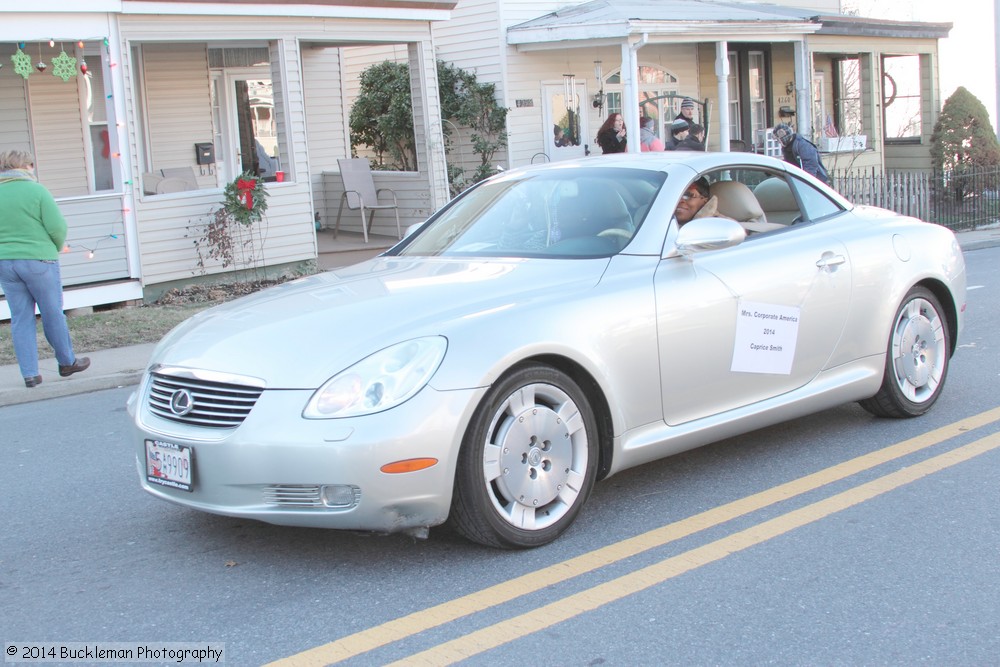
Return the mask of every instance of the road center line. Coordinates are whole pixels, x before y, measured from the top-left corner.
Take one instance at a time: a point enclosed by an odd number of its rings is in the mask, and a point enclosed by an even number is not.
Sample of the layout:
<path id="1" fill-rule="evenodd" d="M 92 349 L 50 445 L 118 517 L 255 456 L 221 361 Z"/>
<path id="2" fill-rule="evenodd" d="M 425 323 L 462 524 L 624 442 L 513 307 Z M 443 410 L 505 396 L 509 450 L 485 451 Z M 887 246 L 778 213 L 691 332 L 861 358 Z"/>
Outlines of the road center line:
<path id="1" fill-rule="evenodd" d="M 342 661 L 469 615 L 497 606 L 557 583 L 565 581 L 724 523 L 731 520 L 938 444 L 964 433 L 1000 420 L 999 407 L 939 428 L 904 441 L 681 520 L 464 596 L 410 614 L 271 663 L 272 667 L 304 667 L 327 665 Z"/>
<path id="2" fill-rule="evenodd" d="M 939 471 L 1000 447 L 1000 431 L 974 442 L 892 473 L 694 549 L 554 602 L 513 618 L 497 622 L 485 628 L 390 664 L 395 667 L 412 667 L 418 665 L 449 665 L 529 635 L 666 581 L 680 575 L 832 515 Z"/>

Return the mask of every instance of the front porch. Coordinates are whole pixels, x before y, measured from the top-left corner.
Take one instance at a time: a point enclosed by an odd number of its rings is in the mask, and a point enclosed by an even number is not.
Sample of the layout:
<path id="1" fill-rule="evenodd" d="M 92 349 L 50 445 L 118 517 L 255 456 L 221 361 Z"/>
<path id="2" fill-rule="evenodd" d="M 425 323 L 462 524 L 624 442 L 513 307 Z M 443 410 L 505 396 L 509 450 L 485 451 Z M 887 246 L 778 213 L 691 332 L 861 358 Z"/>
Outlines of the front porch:
<path id="1" fill-rule="evenodd" d="M 369 242 L 365 243 L 361 232 L 346 231 L 341 230 L 335 240 L 333 230 L 326 228 L 316 231 L 317 243 L 317 267 L 320 272 L 355 264 L 374 257 L 398 242 L 395 236 L 386 236 L 374 234 L 369 235 Z"/>

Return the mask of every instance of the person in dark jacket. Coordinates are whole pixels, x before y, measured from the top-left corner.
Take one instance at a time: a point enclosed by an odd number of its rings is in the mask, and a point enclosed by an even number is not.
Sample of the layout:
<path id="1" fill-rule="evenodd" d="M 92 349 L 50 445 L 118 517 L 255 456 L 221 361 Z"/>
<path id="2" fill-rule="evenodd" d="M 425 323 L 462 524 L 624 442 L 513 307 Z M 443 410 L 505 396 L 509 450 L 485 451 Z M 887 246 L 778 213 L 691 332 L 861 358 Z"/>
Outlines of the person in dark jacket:
<path id="1" fill-rule="evenodd" d="M 91 363 L 88 357 L 75 357 L 64 313 L 59 257 L 67 236 L 67 224 L 53 197 L 45 187 L 35 181 L 33 156 L 25 151 L 13 150 L 0 153 L 0 243 L 0 283 L 10 309 L 13 347 L 26 388 L 32 388 L 43 382 L 39 372 L 35 313 L 36 305 L 41 316 L 44 334 L 55 353 L 60 377 L 66 377 L 87 369 Z"/>
<path id="2" fill-rule="evenodd" d="M 696 103 L 691 97 L 685 97 L 681 104 L 679 113 L 675 116 L 674 121 L 684 121 L 689 126 L 696 123 L 695 116 Z M 675 150 L 677 143 L 672 134 L 668 134 L 665 143 L 665 150 Z"/>
<path id="3" fill-rule="evenodd" d="M 612 113 L 602 125 L 597 134 L 596 141 L 601 148 L 604 154 L 627 152 L 627 132 L 622 114 L 616 113 Z"/>
<path id="4" fill-rule="evenodd" d="M 690 126 L 688 122 L 681 118 L 674 119 L 669 127 L 669 132 L 668 139 L 665 146 L 665 150 L 670 151 L 677 150 L 680 144 L 688 135 L 690 131 Z"/>
<path id="5" fill-rule="evenodd" d="M 695 123 L 690 125 L 687 135 L 677 143 L 675 150 L 679 150 L 700 151 L 704 152 L 706 149 L 704 141 L 705 133 L 704 128 L 699 124 Z"/>
<path id="6" fill-rule="evenodd" d="M 794 164 L 824 183 L 829 184 L 829 175 L 821 160 L 818 149 L 814 144 L 795 132 L 788 124 L 782 123 L 773 127 L 773 135 L 781 145 L 784 160 L 789 163 Z"/>

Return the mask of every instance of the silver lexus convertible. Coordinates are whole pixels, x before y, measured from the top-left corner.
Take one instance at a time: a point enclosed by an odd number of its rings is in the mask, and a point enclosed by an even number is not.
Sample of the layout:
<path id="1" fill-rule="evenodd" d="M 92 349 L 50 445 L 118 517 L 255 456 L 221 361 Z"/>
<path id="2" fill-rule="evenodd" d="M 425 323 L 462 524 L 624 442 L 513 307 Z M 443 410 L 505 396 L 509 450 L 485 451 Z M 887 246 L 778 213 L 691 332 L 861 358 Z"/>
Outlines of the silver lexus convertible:
<path id="1" fill-rule="evenodd" d="M 941 394 L 963 322 L 966 278 L 962 254 L 950 230 L 876 208 L 857 207 L 791 165 L 751 153 L 664 153 L 599 157 L 507 171 L 460 195 L 381 256 L 354 266 L 290 282 L 198 314 L 163 338 L 130 405 L 138 478 L 148 493 L 190 508 L 277 524 L 427 535 L 429 528 L 449 520 L 467 538 L 494 547 L 523 548 L 547 544 L 572 525 L 596 482 L 627 468 L 784 420 L 854 401 L 880 417 L 914 417 L 930 409 Z M 699 199 L 698 215 L 682 225 L 679 206 Z"/>

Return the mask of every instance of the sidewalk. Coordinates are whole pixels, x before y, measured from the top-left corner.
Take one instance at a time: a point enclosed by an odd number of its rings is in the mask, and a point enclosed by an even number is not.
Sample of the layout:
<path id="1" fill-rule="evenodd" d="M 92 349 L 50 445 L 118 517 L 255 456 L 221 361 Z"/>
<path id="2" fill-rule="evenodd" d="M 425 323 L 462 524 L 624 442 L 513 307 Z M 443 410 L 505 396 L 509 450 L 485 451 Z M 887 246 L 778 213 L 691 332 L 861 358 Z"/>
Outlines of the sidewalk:
<path id="1" fill-rule="evenodd" d="M 136 385 L 139 381 L 155 344 L 148 344 L 84 353 L 79 356 L 90 356 L 92 363 L 88 370 L 74 375 L 69 378 L 61 378 L 58 374 L 56 359 L 41 360 L 39 366 L 40 372 L 44 379 L 42 384 L 29 390 L 25 387 L 17 365 L 0 366 L 0 407 L 40 400 L 84 393 L 118 387 Z M 963 251 L 1000 246 L 1000 227 L 956 234 Z"/>

